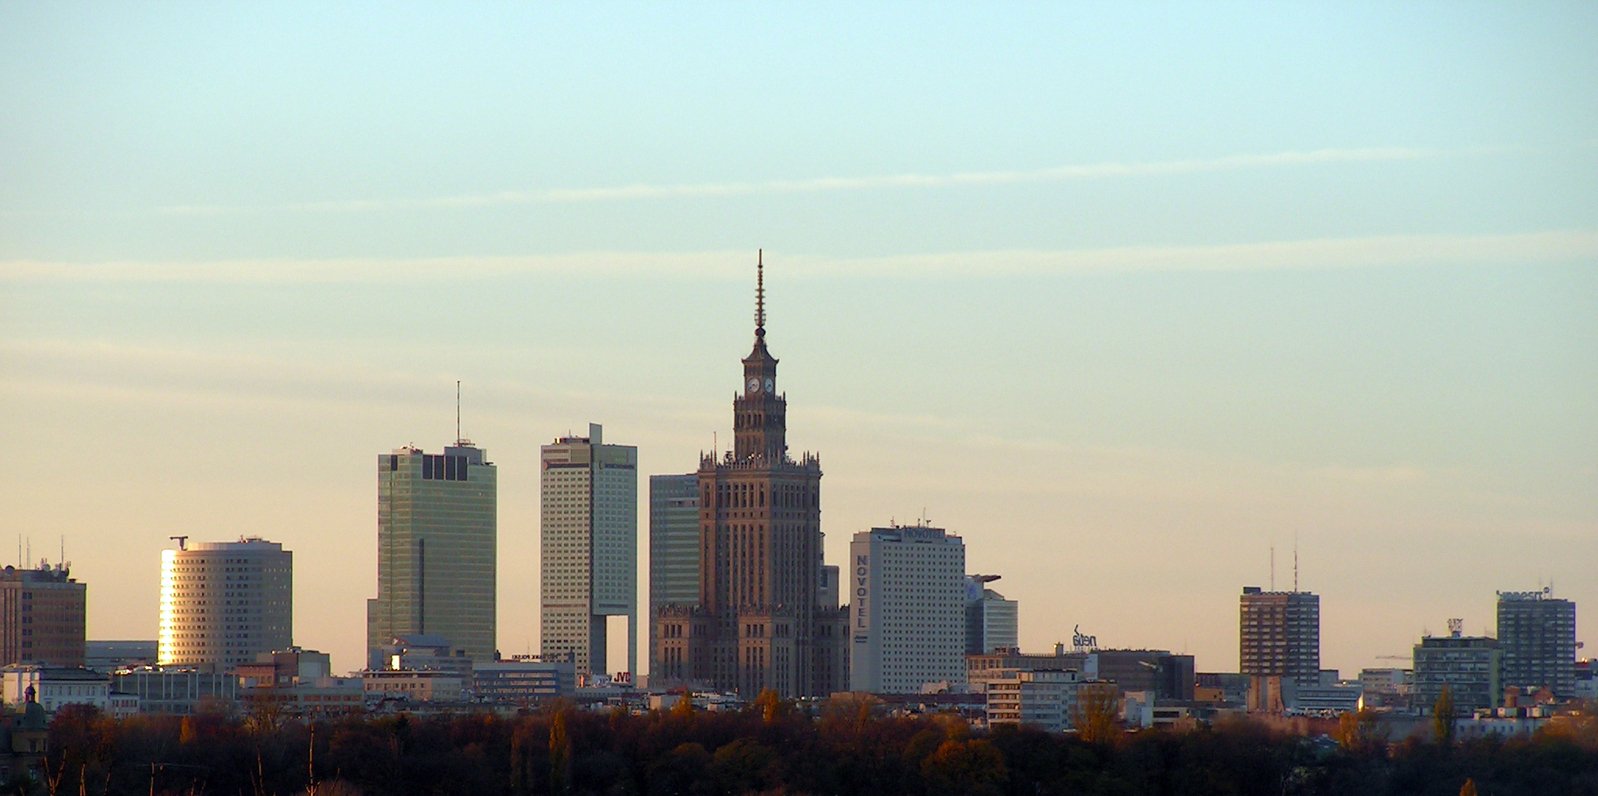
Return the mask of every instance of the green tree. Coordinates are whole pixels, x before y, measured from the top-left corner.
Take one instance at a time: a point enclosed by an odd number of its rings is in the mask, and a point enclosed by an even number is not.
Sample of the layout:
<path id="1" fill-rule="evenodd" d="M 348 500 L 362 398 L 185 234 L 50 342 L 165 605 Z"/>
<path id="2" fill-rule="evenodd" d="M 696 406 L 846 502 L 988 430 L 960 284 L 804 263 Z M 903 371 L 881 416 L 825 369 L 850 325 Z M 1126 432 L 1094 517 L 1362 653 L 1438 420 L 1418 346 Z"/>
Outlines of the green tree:
<path id="1" fill-rule="evenodd" d="M 1432 728 L 1434 740 L 1441 745 L 1451 746 L 1454 741 L 1456 712 L 1451 688 L 1445 683 L 1433 706 Z"/>

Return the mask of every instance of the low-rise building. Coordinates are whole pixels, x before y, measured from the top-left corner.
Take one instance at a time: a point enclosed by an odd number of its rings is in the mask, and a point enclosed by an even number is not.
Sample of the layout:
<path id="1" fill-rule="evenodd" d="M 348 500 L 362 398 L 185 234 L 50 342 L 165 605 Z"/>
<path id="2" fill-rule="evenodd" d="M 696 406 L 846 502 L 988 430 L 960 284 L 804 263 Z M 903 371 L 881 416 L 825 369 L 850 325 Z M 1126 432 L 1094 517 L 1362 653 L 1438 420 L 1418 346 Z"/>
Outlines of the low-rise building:
<path id="1" fill-rule="evenodd" d="M 105 674 L 81 668 L 47 667 L 29 664 L 12 664 L 0 669 L 0 692 L 7 704 L 20 705 L 36 700 L 49 713 L 53 713 L 64 705 L 88 705 L 103 711 L 110 710 L 110 682 Z"/>
<path id="2" fill-rule="evenodd" d="M 576 688 L 575 665 L 570 655 L 559 661 L 546 661 L 530 659 L 503 660 L 477 665 L 472 672 L 472 690 L 477 701 L 506 705 L 531 705 L 555 698 L 572 696 Z"/>
<path id="3" fill-rule="evenodd" d="M 381 698 L 397 697 L 416 702 L 459 702 L 464 699 L 467 680 L 458 673 L 435 670 L 370 670 L 360 673 L 364 693 L 369 697 Z"/>
<path id="4" fill-rule="evenodd" d="M 1113 689 L 1118 700 L 1121 692 L 1111 683 L 1084 679 L 1080 672 L 1072 670 L 1008 670 L 990 680 L 988 684 L 986 714 L 988 726 L 994 727 L 1006 724 L 1030 726 L 1049 731 L 1062 731 L 1074 727 L 1084 688 Z"/>
<path id="5" fill-rule="evenodd" d="M 119 671 L 112 674 L 113 690 L 136 697 L 139 712 L 178 715 L 188 715 L 208 710 L 231 711 L 235 709 L 238 696 L 238 678 L 230 673 L 204 671 L 191 667 L 146 667 Z"/>

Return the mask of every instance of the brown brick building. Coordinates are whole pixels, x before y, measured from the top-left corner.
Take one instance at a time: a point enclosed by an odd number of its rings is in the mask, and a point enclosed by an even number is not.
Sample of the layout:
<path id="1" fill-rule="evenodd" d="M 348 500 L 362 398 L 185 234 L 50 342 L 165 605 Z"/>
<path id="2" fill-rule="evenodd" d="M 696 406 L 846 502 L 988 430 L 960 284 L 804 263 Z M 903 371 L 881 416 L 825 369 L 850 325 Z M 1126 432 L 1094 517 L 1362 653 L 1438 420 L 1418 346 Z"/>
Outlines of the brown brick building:
<path id="1" fill-rule="evenodd" d="M 0 571 L 0 665 L 19 663 L 35 663 L 61 667 L 82 667 L 85 662 L 86 640 L 86 586 L 71 578 L 67 566 L 58 564 L 54 567 L 41 565 L 40 569 L 22 570 L 9 566 Z"/>

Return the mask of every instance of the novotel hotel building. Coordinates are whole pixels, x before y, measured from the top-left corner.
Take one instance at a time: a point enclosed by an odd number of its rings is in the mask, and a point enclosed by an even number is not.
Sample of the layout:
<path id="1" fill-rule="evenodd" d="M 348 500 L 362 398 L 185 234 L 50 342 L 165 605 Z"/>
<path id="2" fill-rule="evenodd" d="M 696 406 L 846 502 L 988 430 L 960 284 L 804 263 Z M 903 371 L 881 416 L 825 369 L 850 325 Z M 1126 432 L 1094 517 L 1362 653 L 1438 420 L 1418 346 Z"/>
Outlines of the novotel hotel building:
<path id="1" fill-rule="evenodd" d="M 965 552 L 962 539 L 941 529 L 922 525 L 876 528 L 854 534 L 844 585 L 849 596 L 850 690 L 877 693 L 918 693 L 926 683 L 947 681 L 956 687 L 965 681 Z"/>

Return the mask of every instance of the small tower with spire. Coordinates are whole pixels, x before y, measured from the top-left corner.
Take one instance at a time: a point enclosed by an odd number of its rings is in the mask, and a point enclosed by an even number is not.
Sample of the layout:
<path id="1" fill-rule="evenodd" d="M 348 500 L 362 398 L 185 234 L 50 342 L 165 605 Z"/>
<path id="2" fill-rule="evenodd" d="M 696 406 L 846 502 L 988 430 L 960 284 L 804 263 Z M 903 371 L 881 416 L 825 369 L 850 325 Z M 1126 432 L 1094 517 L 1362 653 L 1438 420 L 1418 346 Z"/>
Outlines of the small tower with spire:
<path id="1" fill-rule="evenodd" d="M 766 318 L 763 277 L 763 249 L 757 255 L 757 278 L 755 320 L 755 339 L 751 353 L 743 359 L 743 382 L 734 402 L 735 460 L 779 462 L 786 456 L 785 425 L 786 400 L 776 390 L 777 360 L 768 350 L 766 344 Z"/>

